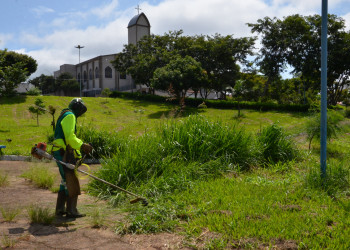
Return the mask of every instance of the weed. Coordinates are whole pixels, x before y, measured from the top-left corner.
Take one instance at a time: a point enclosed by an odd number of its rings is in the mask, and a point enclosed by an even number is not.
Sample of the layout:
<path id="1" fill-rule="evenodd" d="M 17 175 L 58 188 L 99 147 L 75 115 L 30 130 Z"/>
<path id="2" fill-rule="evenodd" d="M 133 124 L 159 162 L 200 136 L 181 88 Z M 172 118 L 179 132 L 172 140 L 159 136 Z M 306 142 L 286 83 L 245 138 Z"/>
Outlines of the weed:
<path id="1" fill-rule="evenodd" d="M 308 138 L 309 144 L 309 150 L 311 149 L 311 145 L 312 141 L 314 138 L 318 140 L 320 139 L 321 133 L 320 135 L 321 127 L 321 114 L 319 113 L 315 113 L 314 115 L 310 117 L 306 124 L 307 140 Z M 340 113 L 336 111 L 329 111 L 327 114 L 327 139 L 336 138 L 339 131 L 341 131 L 340 123 L 344 118 L 344 116 Z"/>
<path id="2" fill-rule="evenodd" d="M 52 186 L 49 190 L 54 193 L 58 193 L 59 189 L 59 186 L 54 186 L 56 187 Z"/>
<path id="3" fill-rule="evenodd" d="M 116 230 L 122 234 L 135 233 L 139 234 L 144 233 L 153 233 L 165 231 L 170 231 L 174 229 L 178 224 L 179 219 L 178 218 L 176 208 L 175 208 L 169 204 L 156 204 L 151 208 L 146 208 L 140 209 L 128 215 L 130 221 L 127 225 L 121 224 L 119 226 Z"/>
<path id="4" fill-rule="evenodd" d="M 142 115 L 144 114 L 145 110 L 143 109 L 135 109 L 134 112 L 136 114 L 137 118 L 139 124 L 141 124 Z"/>
<path id="5" fill-rule="evenodd" d="M 37 187 L 46 189 L 50 189 L 53 185 L 57 176 L 57 174 L 51 172 L 48 166 L 42 166 L 38 165 L 40 166 L 34 166 L 29 169 L 22 174 L 21 177 L 28 179 L 34 183 Z"/>
<path id="6" fill-rule="evenodd" d="M 291 140 L 286 134 L 281 127 L 276 124 L 273 124 L 265 128 L 264 128 L 258 136 L 258 147 L 261 151 L 262 156 L 263 160 L 267 163 L 276 163 L 280 161 L 287 161 L 295 159 L 298 155 L 298 152 L 295 146 Z"/>
<path id="7" fill-rule="evenodd" d="M 2 216 L 4 220 L 5 221 L 9 222 L 14 221 L 15 217 L 22 211 L 20 209 L 6 208 L 6 209 L 2 207 L 0 207 L 0 209 Z"/>
<path id="8" fill-rule="evenodd" d="M 31 223 L 35 223 L 49 225 L 53 222 L 55 218 L 55 214 L 48 208 L 44 208 L 40 207 L 37 205 L 31 205 L 28 210 L 28 212 L 29 218 Z"/>
<path id="9" fill-rule="evenodd" d="M 14 246 L 16 242 L 16 241 L 17 240 L 13 239 L 7 235 L 6 234 L 2 234 L 2 238 L 1 239 L 2 245 L 6 248 L 10 248 L 14 247 Z"/>
<path id="10" fill-rule="evenodd" d="M 90 221 L 92 228 L 101 228 L 104 224 L 105 220 L 105 216 L 101 213 L 100 209 L 96 208 L 92 213 L 90 217 Z"/>
<path id="11" fill-rule="evenodd" d="M 8 178 L 8 174 L 1 173 L 3 172 L 1 170 L 0 172 L 0 187 L 3 187 L 8 185 L 9 183 Z"/>
<path id="12" fill-rule="evenodd" d="M 326 175 L 323 177 L 321 173 L 321 169 L 319 164 L 316 164 L 310 168 L 309 172 L 306 176 L 305 185 L 309 187 L 326 191 L 327 194 L 333 197 L 339 192 L 347 189 L 350 185 L 350 170 L 348 166 L 342 162 L 338 163 L 328 164 L 326 170 Z"/>
<path id="13" fill-rule="evenodd" d="M 78 127 L 77 136 L 84 141 L 88 142 L 92 145 L 94 149 L 92 154 L 94 158 L 99 159 L 106 157 L 110 158 L 115 154 L 121 150 L 125 141 L 119 134 L 105 131 L 99 131 L 91 126 Z"/>

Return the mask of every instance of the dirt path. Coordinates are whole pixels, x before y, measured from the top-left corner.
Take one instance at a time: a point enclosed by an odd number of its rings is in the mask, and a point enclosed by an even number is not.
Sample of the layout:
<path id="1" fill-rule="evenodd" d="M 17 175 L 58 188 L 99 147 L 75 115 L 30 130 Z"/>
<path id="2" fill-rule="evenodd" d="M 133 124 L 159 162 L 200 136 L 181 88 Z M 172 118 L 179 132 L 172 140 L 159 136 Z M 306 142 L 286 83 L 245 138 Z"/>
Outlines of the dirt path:
<path id="1" fill-rule="evenodd" d="M 23 178 L 19 177 L 22 173 L 35 163 L 28 162 L 8 161 L 0 161 L 0 171 L 8 176 L 9 184 L 4 187 L 0 187 L 0 207 L 6 209 L 19 209 L 20 211 L 14 222 L 5 222 L 0 212 L 0 249 L 7 246 L 11 246 L 15 249 L 187 249 L 183 245 L 183 237 L 178 235 L 165 233 L 154 235 L 131 235 L 121 236 L 114 233 L 112 228 L 118 220 L 122 220 L 124 216 L 115 209 L 111 208 L 104 202 L 96 199 L 83 192 L 79 198 L 78 205 L 79 210 L 88 216 L 71 221 L 56 219 L 54 223 L 48 226 L 37 224 L 30 224 L 27 209 L 32 205 L 37 205 L 54 209 L 57 195 L 51 191 L 37 188 L 31 183 Z M 96 209 L 106 214 L 104 227 L 100 228 L 92 228 L 92 215 Z M 52 171 L 58 170 L 53 163 L 46 163 L 52 166 Z M 82 180 L 83 191 L 87 180 Z"/>

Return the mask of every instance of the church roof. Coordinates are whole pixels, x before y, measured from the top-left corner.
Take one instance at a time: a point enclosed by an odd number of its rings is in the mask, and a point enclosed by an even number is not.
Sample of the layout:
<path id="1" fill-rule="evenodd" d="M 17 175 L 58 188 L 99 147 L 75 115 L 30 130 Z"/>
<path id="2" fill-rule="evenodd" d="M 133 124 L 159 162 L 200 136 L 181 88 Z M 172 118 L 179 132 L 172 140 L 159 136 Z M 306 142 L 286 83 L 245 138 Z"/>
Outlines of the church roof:
<path id="1" fill-rule="evenodd" d="M 139 14 L 134 16 L 129 22 L 128 27 L 128 28 L 132 26 L 137 24 L 138 21 L 141 16 L 144 16 L 147 21 L 147 22 L 149 26 L 149 22 L 148 19 L 144 13 L 143 12 Z"/>

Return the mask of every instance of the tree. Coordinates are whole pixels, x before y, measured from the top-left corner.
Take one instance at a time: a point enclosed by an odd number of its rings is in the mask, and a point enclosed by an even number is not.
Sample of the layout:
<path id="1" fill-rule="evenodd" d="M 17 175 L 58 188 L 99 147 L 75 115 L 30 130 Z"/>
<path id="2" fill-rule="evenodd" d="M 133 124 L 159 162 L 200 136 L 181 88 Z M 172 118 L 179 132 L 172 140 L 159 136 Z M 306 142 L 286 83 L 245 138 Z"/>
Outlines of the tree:
<path id="1" fill-rule="evenodd" d="M 33 85 L 41 90 L 43 94 L 52 93 L 55 91 L 55 80 L 53 76 L 50 76 L 42 74 L 41 75 L 37 77 L 30 80 L 29 79 L 29 83 Z"/>
<path id="2" fill-rule="evenodd" d="M 207 73 L 209 82 L 206 88 L 215 90 L 225 96 L 225 90 L 227 86 L 234 87 L 235 83 L 240 77 L 240 68 L 239 63 L 243 65 L 247 63 L 246 59 L 248 55 L 253 55 L 253 46 L 256 38 L 241 38 L 235 39 L 232 35 L 222 36 L 218 34 L 214 36 L 199 36 L 195 37 L 192 47 L 189 47 L 188 51 L 191 56 L 200 63 Z"/>
<path id="3" fill-rule="evenodd" d="M 206 90 L 211 89 L 215 89 L 218 91 L 223 91 L 225 86 L 233 86 L 239 75 L 240 68 L 237 63 L 245 64 L 247 56 L 253 54 L 252 50 L 255 38 L 245 38 L 235 39 L 231 36 L 224 36 L 218 35 L 212 36 L 198 36 L 194 37 L 188 36 L 182 36 L 182 30 L 167 33 L 162 36 L 157 36 L 153 35 L 144 37 L 135 45 L 125 45 L 123 52 L 118 54 L 113 62 L 115 68 L 122 73 L 126 73 L 131 75 L 137 84 L 144 84 L 149 87 L 151 86 L 151 81 L 156 70 L 168 64 L 175 56 L 180 55 L 181 57 L 190 56 L 200 63 L 202 67 L 207 73 L 209 81 L 203 81 L 201 86 L 190 86 L 197 94 L 201 88 Z"/>
<path id="4" fill-rule="evenodd" d="M 15 89 L 19 84 L 27 79 L 28 72 L 24 66 L 24 62 L 16 62 L 12 64 L 11 64 L 7 61 L 6 60 L 7 51 L 5 50 L 0 50 L 0 95 L 5 96 L 10 96 L 15 94 Z"/>
<path id="5" fill-rule="evenodd" d="M 1 50 L 0 51 L 1 52 L 5 52 L 5 60 L 3 64 L 3 66 L 10 66 L 20 62 L 23 70 L 25 69 L 27 73 L 27 77 L 29 77 L 32 73 L 36 72 L 38 66 L 36 60 L 31 57 L 27 55 L 21 54 L 13 51 Z"/>
<path id="6" fill-rule="evenodd" d="M 46 112 L 44 103 L 43 102 L 41 98 L 36 98 L 34 105 L 35 106 L 30 106 L 28 109 L 30 113 L 35 114 L 36 114 L 37 120 L 37 126 L 39 126 L 39 121 L 38 117 Z"/>
<path id="7" fill-rule="evenodd" d="M 182 57 L 179 55 L 177 55 L 165 66 L 161 68 L 157 68 L 151 81 L 152 87 L 163 90 L 167 90 L 175 96 L 179 101 L 181 106 L 185 105 L 184 104 L 184 100 L 187 90 L 193 87 L 200 86 L 202 81 L 205 81 L 207 77 L 206 72 L 202 68 L 199 62 L 198 62 L 189 56 Z"/>
<path id="8" fill-rule="evenodd" d="M 72 95 L 74 92 L 79 90 L 80 88 L 79 82 L 69 73 L 63 73 L 56 79 L 55 83 L 54 88 L 55 91 L 59 90 L 63 90 L 64 94 L 67 95 Z"/>
<path id="9" fill-rule="evenodd" d="M 292 15 L 280 20 L 276 18 L 272 19 L 267 17 L 258 20 L 257 24 L 247 24 L 252 28 L 252 32 L 259 32 L 262 36 L 262 46 L 258 60 L 261 71 L 269 77 L 269 82 L 279 76 L 279 75 L 288 64 L 293 68 L 292 73 L 299 74 L 305 85 L 306 91 L 310 88 L 319 91 L 321 86 L 320 81 L 321 75 L 320 71 L 321 65 L 321 16 L 317 15 L 310 16 Z M 342 92 L 350 75 L 350 61 L 347 56 L 350 52 L 350 32 L 345 30 L 345 20 L 334 15 L 328 15 L 328 77 L 327 81 L 328 89 L 328 99 L 330 104 L 335 104 L 339 101 Z"/>
<path id="10" fill-rule="evenodd" d="M 50 105 L 49 106 L 49 112 L 52 116 L 52 120 L 51 124 L 53 128 L 53 130 L 54 132 L 56 127 L 55 126 L 56 123 L 55 122 L 55 116 L 56 108 L 54 106 Z"/>

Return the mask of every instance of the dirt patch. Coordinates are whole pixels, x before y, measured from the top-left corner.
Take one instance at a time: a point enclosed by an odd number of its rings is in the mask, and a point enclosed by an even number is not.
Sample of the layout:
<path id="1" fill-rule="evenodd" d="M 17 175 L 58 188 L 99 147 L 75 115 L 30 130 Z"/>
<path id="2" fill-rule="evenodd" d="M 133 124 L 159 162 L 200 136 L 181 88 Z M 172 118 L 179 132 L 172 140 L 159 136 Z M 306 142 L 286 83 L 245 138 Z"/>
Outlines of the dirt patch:
<path id="1" fill-rule="evenodd" d="M 113 232 L 113 226 L 119 221 L 123 220 L 125 215 L 116 209 L 111 207 L 105 202 L 97 199 L 88 195 L 84 192 L 79 196 L 78 207 L 80 211 L 87 214 L 86 217 L 73 220 L 66 220 L 61 218 L 57 218 L 52 225 L 30 224 L 27 209 L 32 205 L 37 205 L 54 209 L 56 201 L 57 195 L 51 191 L 37 188 L 31 183 L 23 178 L 19 177 L 23 172 L 31 167 L 35 163 L 29 162 L 0 161 L 0 169 L 2 173 L 8 175 L 9 184 L 4 187 L 0 187 L 0 207 L 6 209 L 19 209 L 19 213 L 14 222 L 5 222 L 0 213 L 0 248 L 4 247 L 11 246 L 15 249 L 190 249 L 183 245 L 184 237 L 176 234 L 165 233 L 150 235 L 129 235 L 121 236 Z M 104 226 L 100 228 L 93 228 L 92 219 L 92 214 L 97 210 L 101 211 L 104 215 Z M 53 172 L 58 172 L 54 163 L 47 163 L 52 169 Z M 88 179 L 82 179 L 81 183 L 83 191 Z"/>

